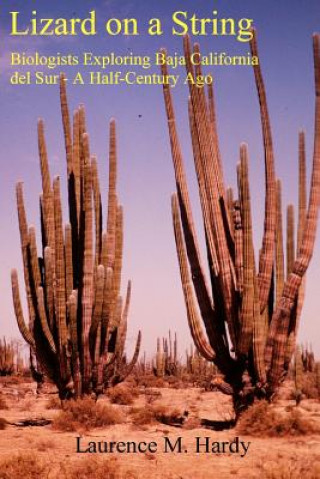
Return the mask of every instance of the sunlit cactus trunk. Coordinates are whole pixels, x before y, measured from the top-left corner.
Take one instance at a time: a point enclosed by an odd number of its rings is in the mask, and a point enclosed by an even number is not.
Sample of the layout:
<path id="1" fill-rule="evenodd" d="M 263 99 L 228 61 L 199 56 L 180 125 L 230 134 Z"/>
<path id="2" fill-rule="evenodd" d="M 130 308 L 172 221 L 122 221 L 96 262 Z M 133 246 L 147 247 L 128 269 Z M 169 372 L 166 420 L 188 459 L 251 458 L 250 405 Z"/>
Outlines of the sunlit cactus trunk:
<path id="1" fill-rule="evenodd" d="M 30 324 L 26 325 L 21 305 L 17 271 L 12 270 L 12 287 L 15 312 L 20 332 L 30 346 L 32 355 L 48 377 L 57 385 L 61 399 L 91 394 L 99 395 L 107 387 L 123 380 L 131 371 L 138 357 L 141 339 L 139 332 L 132 360 L 128 365 L 124 359 L 124 349 L 131 292 L 131 283 L 129 282 L 124 303 L 120 294 L 123 247 L 123 210 L 119 204 L 116 190 L 117 166 L 116 125 L 113 119 L 110 123 L 109 146 L 109 180 L 107 221 L 105 227 L 103 221 L 103 210 L 96 159 L 90 155 L 89 136 L 86 130 L 85 112 L 82 105 L 74 113 L 72 127 L 67 102 L 65 77 L 61 74 L 60 85 L 60 95 L 67 165 L 68 197 L 69 220 L 64 224 L 59 176 L 51 182 L 43 120 L 38 121 L 38 139 L 42 186 L 42 193 L 40 197 L 41 233 L 42 245 L 37 247 L 35 227 L 27 224 L 22 182 L 17 184 L 16 191 L 25 284 Z"/>
<path id="2" fill-rule="evenodd" d="M 247 145 L 240 146 L 240 161 L 237 169 L 238 187 L 237 197 L 231 189 L 225 190 L 221 155 L 219 145 L 213 91 L 210 85 L 207 97 L 204 89 L 189 82 L 190 97 L 188 109 L 192 147 L 204 225 L 211 286 L 206 277 L 200 254 L 192 213 L 181 150 L 176 125 L 170 87 L 164 84 L 164 96 L 177 191 L 172 198 L 172 213 L 177 251 L 190 331 L 197 349 L 204 358 L 215 363 L 224 376 L 228 392 L 233 394 L 235 410 L 238 414 L 257 398 L 273 398 L 279 385 L 286 375 L 295 346 L 296 334 L 304 296 L 304 278 L 313 253 L 316 231 L 320 192 L 320 36 L 315 34 L 313 41 L 315 72 L 316 103 L 313 166 L 309 202 L 307 207 L 304 133 L 299 134 L 299 207 L 297 240 L 295 241 L 293 207 L 289 206 L 287 225 L 287 267 L 285 269 L 282 225 L 281 184 L 275 173 L 272 135 L 264 83 L 259 62 L 253 67 L 259 102 L 265 158 L 265 198 L 264 231 L 259 257 L 254 251 L 249 178 L 249 154 Z M 184 50 L 187 72 L 193 76 L 201 73 L 201 67 L 191 64 L 190 55 L 194 52 L 199 52 L 199 45 L 191 46 L 187 35 L 184 39 Z M 258 56 L 255 31 L 250 44 L 252 55 Z M 167 65 L 162 65 L 162 72 L 167 75 Z"/>

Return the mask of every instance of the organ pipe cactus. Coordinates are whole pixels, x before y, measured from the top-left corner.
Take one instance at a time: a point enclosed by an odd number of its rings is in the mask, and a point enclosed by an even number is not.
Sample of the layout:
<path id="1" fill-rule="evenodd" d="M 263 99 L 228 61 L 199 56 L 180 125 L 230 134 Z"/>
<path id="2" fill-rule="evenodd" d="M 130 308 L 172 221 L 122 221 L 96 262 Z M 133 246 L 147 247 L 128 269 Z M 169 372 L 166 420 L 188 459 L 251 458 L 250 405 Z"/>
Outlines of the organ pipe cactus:
<path id="1" fill-rule="evenodd" d="M 157 338 L 157 348 L 155 366 L 154 371 L 155 375 L 159 377 L 163 377 L 164 375 L 173 376 L 177 375 L 179 367 L 178 360 L 178 345 L 177 334 L 174 335 L 174 341 L 172 338 L 171 332 L 169 329 L 169 339 L 166 338 L 162 338 L 162 347 L 161 344 L 160 338 Z"/>
<path id="2" fill-rule="evenodd" d="M 67 102 L 65 77 L 61 74 L 60 85 L 60 98 L 67 164 L 68 204 L 69 220 L 65 225 L 63 221 L 60 178 L 56 177 L 51 184 L 43 120 L 38 121 L 38 142 L 43 191 L 40 197 L 41 231 L 41 256 L 37 244 L 35 227 L 27 223 L 22 183 L 17 184 L 16 191 L 25 285 L 30 325 L 26 325 L 21 305 L 17 271 L 12 270 L 12 287 L 15 312 L 21 334 L 30 346 L 32 353 L 49 378 L 57 385 L 61 399 L 81 396 L 85 394 L 101 394 L 106 386 L 122 381 L 130 373 L 138 357 L 141 339 L 140 331 L 132 360 L 128 365 L 124 359 L 124 350 L 131 290 L 131 282 L 128 283 L 126 298 L 123 302 L 120 292 L 123 246 L 123 210 L 119 203 L 116 189 L 117 169 L 116 125 L 113 119 L 110 123 L 109 148 L 109 180 L 107 222 L 104 230 L 102 200 L 96 158 L 90 155 L 89 136 L 87 132 L 84 107 L 80 106 L 74 113 L 72 126 Z"/>
<path id="3" fill-rule="evenodd" d="M 18 358 L 16 355 L 15 346 L 13 342 L 7 342 L 5 337 L 1 340 L 0 338 L 0 376 L 4 376 L 13 374 L 15 367 L 15 363 Z"/>
<path id="4" fill-rule="evenodd" d="M 196 347 L 204 358 L 215 363 L 221 372 L 233 395 L 235 409 L 238 414 L 257 398 L 265 397 L 271 400 L 287 372 L 295 346 L 295 341 L 304 293 L 304 278 L 313 253 L 316 231 L 320 192 L 320 37 L 316 34 L 313 39 L 316 101 L 313 165 L 308 208 L 307 208 L 304 134 L 299 134 L 299 204 L 297 250 L 295 250 L 293 210 L 291 205 L 288 210 L 287 266 L 285 275 L 281 203 L 281 184 L 275 173 L 272 133 L 267 104 L 266 93 L 260 65 L 254 65 L 254 76 L 259 99 L 265 162 L 265 200 L 264 229 L 261 249 L 257 258 L 254 251 L 249 178 L 248 168 L 249 156 L 247 144 L 240 147 L 240 161 L 237 168 L 238 180 L 238 196 L 231 189 L 225 190 L 221 154 L 219 146 L 213 87 L 209 84 L 207 96 L 205 90 L 189 82 L 190 96 L 188 110 L 194 162 L 199 188 L 199 193 L 204 225 L 211 285 L 209 285 L 202 262 L 192 212 L 181 149 L 177 131 L 170 86 L 164 85 L 164 96 L 177 192 L 172 198 L 172 210 L 175 238 L 189 326 Z M 188 36 L 183 39 L 186 68 L 190 78 L 201 74 L 201 66 L 192 64 L 190 57 L 192 50 Z M 256 33 L 252 32 L 251 53 L 257 55 Z M 167 65 L 162 65 L 162 73 L 167 74 Z M 192 51 L 199 53 L 199 46 L 195 44 Z"/>

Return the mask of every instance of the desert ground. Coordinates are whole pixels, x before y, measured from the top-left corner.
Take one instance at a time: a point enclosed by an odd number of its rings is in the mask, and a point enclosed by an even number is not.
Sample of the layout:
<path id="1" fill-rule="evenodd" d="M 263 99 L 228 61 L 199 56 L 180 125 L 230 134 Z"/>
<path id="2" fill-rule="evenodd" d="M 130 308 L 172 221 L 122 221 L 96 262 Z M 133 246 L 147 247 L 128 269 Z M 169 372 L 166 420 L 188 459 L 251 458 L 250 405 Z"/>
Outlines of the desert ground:
<path id="1" fill-rule="evenodd" d="M 21 462 L 21 478 L 38 477 L 54 478 L 67 476 L 66 467 L 80 471 L 83 463 L 86 471 L 86 477 L 100 477 L 94 472 L 97 461 L 111 464 L 113 473 L 101 477 L 176 478 L 190 479 L 203 478 L 295 478 L 304 474 L 305 478 L 319 477 L 315 464 L 320 458 L 320 402 L 314 399 L 303 399 L 297 408 L 293 399 L 279 398 L 273 407 L 281 414 L 295 410 L 312 425 L 311 430 L 301 435 L 288 435 L 284 437 L 262 437 L 252 436 L 239 431 L 237 426 L 227 430 L 217 431 L 210 428 L 214 421 L 226 421 L 232 419 L 233 414 L 231 398 L 217 391 L 208 391 L 194 387 L 184 389 L 164 387 L 136 387 L 136 397 L 131 405 L 115 404 L 109 406 L 120 412 L 122 419 L 119 424 L 89 429 L 79 425 L 75 431 L 59 430 L 50 422 L 61 413 L 54 385 L 45 385 L 41 394 L 36 395 L 36 384 L 31 379 L 1 378 L 2 409 L 0 414 L 7 422 L 5 429 L 0 431 L 0 478 L 10 477 L 12 460 Z M 157 452 L 123 453 L 77 453 L 77 440 L 81 449 L 87 449 L 89 442 L 112 441 L 157 442 Z M 185 417 L 183 424 L 168 425 L 158 421 L 135 421 L 132 411 L 146 412 L 156 407 L 180 412 Z M 231 453 L 227 444 L 225 453 L 196 452 L 197 437 L 204 441 L 207 436 L 211 442 L 230 442 L 237 438 L 246 444 L 250 443 L 245 455 L 242 450 Z M 165 451 L 166 437 L 173 445 L 178 437 L 182 437 L 183 450 Z M 25 426 L 24 420 L 37 420 L 46 419 L 49 424 Z M 110 405 L 110 397 L 102 397 L 97 402 L 103 405 Z M 24 458 L 32 459 L 35 464 L 24 466 Z M 38 469 L 38 465 L 45 466 L 50 468 Z M 79 473 L 75 477 L 84 477 Z M 131 383 L 126 388 L 130 391 Z M 203 419 L 208 426 L 203 426 Z"/>

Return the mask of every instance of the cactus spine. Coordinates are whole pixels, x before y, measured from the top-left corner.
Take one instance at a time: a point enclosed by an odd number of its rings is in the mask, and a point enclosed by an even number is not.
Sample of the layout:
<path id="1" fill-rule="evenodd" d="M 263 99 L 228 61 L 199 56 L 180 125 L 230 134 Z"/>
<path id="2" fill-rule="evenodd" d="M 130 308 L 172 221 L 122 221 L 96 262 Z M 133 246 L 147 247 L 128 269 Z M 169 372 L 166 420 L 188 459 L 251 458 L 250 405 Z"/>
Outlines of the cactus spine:
<path id="1" fill-rule="evenodd" d="M 14 306 L 19 329 L 39 364 L 58 387 L 61 399 L 80 396 L 88 393 L 99 394 L 109 385 L 122 381 L 131 371 L 138 357 L 141 339 L 139 332 L 132 360 L 128 365 L 124 358 L 124 349 L 131 292 L 131 283 L 129 282 L 124 306 L 120 294 L 123 245 L 123 211 L 119 204 L 116 189 L 117 167 L 116 125 L 114 119 L 110 123 L 109 148 L 109 176 L 108 209 L 106 230 L 103 230 L 102 201 L 96 159 L 90 155 L 89 137 L 86 127 L 84 106 L 80 106 L 74 113 L 72 128 L 67 101 L 65 76 L 61 74 L 60 85 L 60 97 L 67 165 L 69 222 L 63 223 L 61 191 L 59 176 L 51 182 L 43 120 L 38 121 L 38 139 L 42 186 L 42 193 L 40 197 L 40 208 L 42 232 L 42 257 L 38 253 L 35 228 L 28 225 L 25 209 L 22 183 L 18 183 L 16 189 L 21 244 L 29 318 L 30 324 L 26 325 L 21 305 L 17 271 L 12 270 L 12 287 Z"/>
<path id="2" fill-rule="evenodd" d="M 265 156 L 265 205 L 264 232 L 257 268 L 252 237 L 251 203 L 248 170 L 249 153 L 246 145 L 241 145 L 238 169 L 238 199 L 232 190 L 224 188 L 221 156 L 219 148 L 213 90 L 210 85 L 207 98 L 204 90 L 189 82 L 190 98 L 188 107 L 191 138 L 205 232 L 211 284 L 210 288 L 204 272 L 195 230 L 170 88 L 164 84 L 164 96 L 177 191 L 172 198 L 172 213 L 177 251 L 190 331 L 197 349 L 204 358 L 215 363 L 223 374 L 233 393 L 235 409 L 238 413 L 257 397 L 272 397 L 286 373 L 295 347 L 295 338 L 304 295 L 304 277 L 312 256 L 315 239 L 320 191 L 320 36 L 314 35 L 315 89 L 316 93 L 315 132 L 313 167 L 308 208 L 306 201 L 304 135 L 299 134 L 299 203 L 297 252 L 294 247 L 293 207 L 288 209 L 287 274 L 285 279 L 281 202 L 281 185 L 275 174 L 272 135 L 265 89 L 260 64 L 254 66 L 255 81 L 258 94 Z M 188 36 L 184 40 L 184 52 L 187 72 L 193 77 L 201 73 L 201 67 L 193 65 L 190 58 L 192 50 Z M 252 32 L 251 53 L 257 55 L 256 33 Z M 162 65 L 162 73 L 167 75 L 167 65 Z M 195 44 L 192 52 L 199 53 L 199 46 Z"/>

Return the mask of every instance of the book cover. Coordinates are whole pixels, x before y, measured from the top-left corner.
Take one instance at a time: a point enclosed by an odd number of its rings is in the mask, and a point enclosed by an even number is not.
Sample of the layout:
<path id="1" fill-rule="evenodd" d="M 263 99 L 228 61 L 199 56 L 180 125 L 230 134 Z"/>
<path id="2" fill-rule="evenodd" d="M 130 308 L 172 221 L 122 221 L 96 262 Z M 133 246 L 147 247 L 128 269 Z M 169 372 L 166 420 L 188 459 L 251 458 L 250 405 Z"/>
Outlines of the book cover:
<path id="1" fill-rule="evenodd" d="M 284 2 L 242 0 L 150 2 L 139 1 L 57 2 L 6 1 L 0 11 L 1 152 L 0 319 L 0 478 L 202 478 L 206 477 L 273 478 L 319 477 L 320 349 L 318 317 L 319 239 L 317 232 L 320 191 L 320 8 L 317 0 Z"/>

